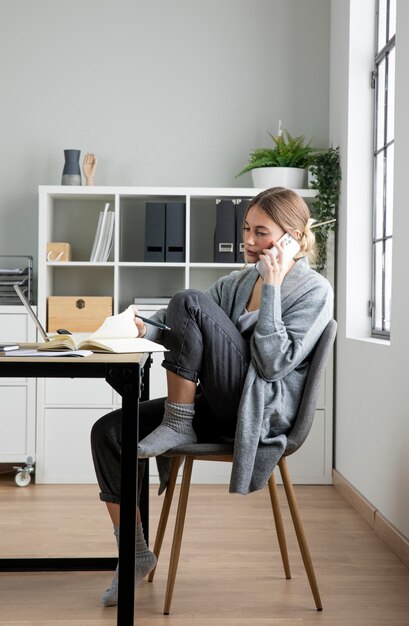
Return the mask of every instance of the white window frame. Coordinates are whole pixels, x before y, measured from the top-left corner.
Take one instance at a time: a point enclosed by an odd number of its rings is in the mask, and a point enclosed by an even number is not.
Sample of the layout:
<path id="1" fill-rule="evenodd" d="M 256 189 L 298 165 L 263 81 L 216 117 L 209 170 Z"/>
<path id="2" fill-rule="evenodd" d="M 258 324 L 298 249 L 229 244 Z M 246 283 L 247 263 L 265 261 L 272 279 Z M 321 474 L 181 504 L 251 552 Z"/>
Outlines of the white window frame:
<path id="1" fill-rule="evenodd" d="M 373 179 L 373 226 L 372 249 L 372 290 L 370 306 L 372 336 L 386 339 L 390 339 L 390 315 L 392 264 L 392 238 L 393 190 L 394 130 L 395 38 L 396 26 L 396 0 L 376 0 L 376 43 L 372 84 L 374 91 Z"/>

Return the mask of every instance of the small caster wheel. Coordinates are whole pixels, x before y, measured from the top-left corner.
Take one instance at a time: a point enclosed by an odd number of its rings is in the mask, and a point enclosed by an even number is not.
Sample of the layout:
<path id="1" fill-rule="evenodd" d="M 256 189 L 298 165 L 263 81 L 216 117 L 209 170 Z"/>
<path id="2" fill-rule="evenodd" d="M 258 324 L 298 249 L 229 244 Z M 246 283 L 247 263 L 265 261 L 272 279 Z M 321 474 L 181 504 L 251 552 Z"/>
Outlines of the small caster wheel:
<path id="1" fill-rule="evenodd" d="M 31 456 L 27 458 L 27 463 L 24 467 L 14 466 L 13 469 L 16 470 L 15 478 L 15 482 L 17 486 L 21 487 L 25 487 L 29 485 L 31 481 L 31 476 L 34 472 L 34 464 L 33 459 Z"/>
<path id="2" fill-rule="evenodd" d="M 24 487 L 28 486 L 31 482 L 31 475 L 29 472 L 22 470 L 24 471 L 17 472 L 15 476 L 15 481 L 16 485 L 20 487 Z"/>

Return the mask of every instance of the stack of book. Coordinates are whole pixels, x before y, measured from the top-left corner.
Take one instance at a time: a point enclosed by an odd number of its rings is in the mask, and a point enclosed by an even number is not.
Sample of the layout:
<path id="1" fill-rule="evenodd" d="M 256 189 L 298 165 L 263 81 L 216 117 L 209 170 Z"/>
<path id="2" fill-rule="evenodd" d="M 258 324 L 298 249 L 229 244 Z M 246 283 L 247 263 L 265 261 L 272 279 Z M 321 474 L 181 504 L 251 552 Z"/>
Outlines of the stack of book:
<path id="1" fill-rule="evenodd" d="M 27 299 L 32 303 L 32 276 L 33 260 L 31 256 L 5 255 L 0 255 L 0 305 L 9 305 L 20 304 L 20 301 L 14 289 L 15 284 L 19 285 Z"/>
<path id="2" fill-rule="evenodd" d="M 113 211 L 109 211 L 109 203 L 105 203 L 104 211 L 100 211 L 97 228 L 91 253 L 90 260 L 92 262 L 107 262 L 112 246 L 114 234 L 114 223 L 115 215 Z"/>

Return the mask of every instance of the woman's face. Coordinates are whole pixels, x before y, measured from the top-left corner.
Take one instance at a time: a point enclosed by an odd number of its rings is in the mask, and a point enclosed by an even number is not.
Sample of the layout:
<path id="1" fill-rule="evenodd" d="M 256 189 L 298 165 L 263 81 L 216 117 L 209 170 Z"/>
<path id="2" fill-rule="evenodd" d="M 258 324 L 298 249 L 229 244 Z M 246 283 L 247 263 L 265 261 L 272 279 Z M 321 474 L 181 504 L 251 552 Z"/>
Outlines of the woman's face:
<path id="1" fill-rule="evenodd" d="M 269 217 L 258 205 L 253 205 L 247 213 L 243 229 L 243 236 L 245 261 L 248 263 L 257 263 L 264 249 L 272 247 L 273 243 L 278 241 L 286 232 Z"/>

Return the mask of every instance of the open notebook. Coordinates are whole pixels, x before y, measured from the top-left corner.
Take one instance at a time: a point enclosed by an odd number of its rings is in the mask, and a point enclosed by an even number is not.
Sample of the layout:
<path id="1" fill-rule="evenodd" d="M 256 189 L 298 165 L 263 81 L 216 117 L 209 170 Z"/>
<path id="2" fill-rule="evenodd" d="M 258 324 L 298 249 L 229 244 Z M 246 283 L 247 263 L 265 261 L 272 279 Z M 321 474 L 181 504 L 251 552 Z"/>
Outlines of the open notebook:
<path id="1" fill-rule="evenodd" d="M 29 302 L 16 284 L 15 289 L 28 313 L 36 325 L 43 340 L 37 347 L 38 351 L 90 351 L 94 352 L 117 353 L 162 352 L 167 350 L 162 345 L 137 336 L 138 331 L 134 321 L 134 312 L 131 304 L 123 313 L 108 317 L 96 331 L 88 335 L 83 333 L 73 334 L 47 334 Z"/>

